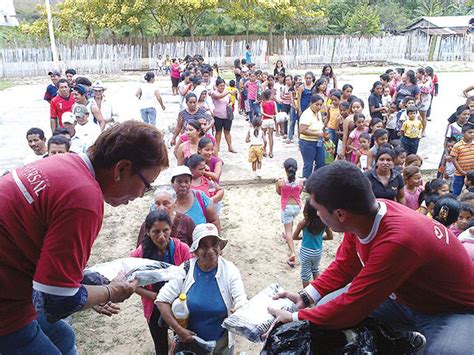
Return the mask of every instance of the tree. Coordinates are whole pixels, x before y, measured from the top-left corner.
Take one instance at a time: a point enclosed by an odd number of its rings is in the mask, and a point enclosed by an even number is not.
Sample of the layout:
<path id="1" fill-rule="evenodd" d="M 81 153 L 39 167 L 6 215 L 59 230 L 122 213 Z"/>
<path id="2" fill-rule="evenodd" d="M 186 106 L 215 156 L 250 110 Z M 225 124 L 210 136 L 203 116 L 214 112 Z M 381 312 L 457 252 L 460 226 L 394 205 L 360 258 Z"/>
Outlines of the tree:
<path id="1" fill-rule="evenodd" d="M 371 35 L 379 33 L 381 29 L 380 18 L 377 12 L 374 8 L 367 4 L 360 5 L 355 8 L 352 14 L 344 19 L 345 27 L 345 33 L 349 34 L 366 35 Z"/>
<path id="2" fill-rule="evenodd" d="M 244 25 L 247 42 L 249 39 L 249 31 L 250 25 L 256 18 L 256 13 L 258 8 L 259 2 L 258 0 L 225 0 L 220 2 L 220 5 L 223 9 L 233 20 L 241 22 Z"/>
<path id="3" fill-rule="evenodd" d="M 176 0 L 176 5 L 175 10 L 177 14 L 181 21 L 189 31 L 191 37 L 191 41 L 194 41 L 194 37 L 197 25 L 206 11 L 217 7 L 217 0 Z"/>
<path id="4" fill-rule="evenodd" d="M 171 34 L 171 30 L 174 23 L 176 19 L 173 15 L 173 11 L 176 5 L 176 0 L 149 0 L 147 9 L 157 25 L 159 29 L 161 38 L 164 42 L 164 37 Z"/>

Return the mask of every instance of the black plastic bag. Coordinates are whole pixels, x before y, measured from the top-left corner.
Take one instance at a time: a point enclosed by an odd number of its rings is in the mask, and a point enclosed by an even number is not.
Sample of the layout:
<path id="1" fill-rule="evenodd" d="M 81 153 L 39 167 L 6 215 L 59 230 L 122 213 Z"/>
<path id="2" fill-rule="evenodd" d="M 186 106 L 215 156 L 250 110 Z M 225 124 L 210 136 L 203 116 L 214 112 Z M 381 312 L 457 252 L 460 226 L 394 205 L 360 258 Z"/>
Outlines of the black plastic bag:
<path id="1" fill-rule="evenodd" d="M 274 355 L 278 354 L 283 355 L 307 355 L 311 354 L 311 341 L 310 324 L 306 321 L 299 321 L 285 324 L 278 323 L 271 331 L 269 335 L 262 351 L 261 350 L 261 355 Z"/>

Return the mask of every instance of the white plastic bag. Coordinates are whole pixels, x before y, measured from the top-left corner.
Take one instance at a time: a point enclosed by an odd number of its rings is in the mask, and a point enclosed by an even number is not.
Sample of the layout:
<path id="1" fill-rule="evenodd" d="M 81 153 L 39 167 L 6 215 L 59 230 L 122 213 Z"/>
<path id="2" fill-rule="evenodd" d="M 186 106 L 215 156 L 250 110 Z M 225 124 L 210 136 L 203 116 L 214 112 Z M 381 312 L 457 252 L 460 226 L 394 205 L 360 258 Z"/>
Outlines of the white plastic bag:
<path id="1" fill-rule="evenodd" d="M 292 312 L 297 310 L 296 305 L 290 300 L 286 298 L 275 300 L 272 299 L 276 294 L 284 290 L 279 284 L 271 284 L 257 294 L 244 306 L 240 308 L 223 322 L 222 326 L 235 334 L 243 336 L 253 342 L 262 342 L 261 336 L 267 332 L 275 319 L 275 317 L 268 312 L 268 307 L 273 307 L 279 309 L 283 309 Z"/>
<path id="2" fill-rule="evenodd" d="M 144 286 L 160 282 L 164 282 L 173 279 L 183 279 L 187 276 L 183 268 L 166 263 L 149 259 L 129 257 L 114 260 L 109 262 L 97 264 L 84 270 L 84 278 L 90 280 L 94 280 L 90 283 L 97 284 L 96 280 L 101 279 L 97 282 L 108 283 L 121 273 L 123 273 L 128 281 L 135 279 L 139 280 L 138 286 Z M 98 277 L 98 273 L 102 278 Z"/>

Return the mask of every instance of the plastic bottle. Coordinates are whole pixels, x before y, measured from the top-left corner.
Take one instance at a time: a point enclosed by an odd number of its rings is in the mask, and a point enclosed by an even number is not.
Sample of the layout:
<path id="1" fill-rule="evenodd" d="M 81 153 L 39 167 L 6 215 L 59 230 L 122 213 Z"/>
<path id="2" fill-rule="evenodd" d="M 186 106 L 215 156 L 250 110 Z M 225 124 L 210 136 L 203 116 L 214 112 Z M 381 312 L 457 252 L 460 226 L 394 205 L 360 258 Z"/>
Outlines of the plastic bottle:
<path id="1" fill-rule="evenodd" d="M 186 300 L 187 300 L 186 294 L 182 293 L 181 293 L 177 299 L 173 302 L 172 307 L 172 312 L 174 316 L 177 321 L 182 327 L 187 328 L 188 324 L 189 314 L 189 309 L 188 309 Z"/>
<path id="2" fill-rule="evenodd" d="M 216 190 L 216 184 L 213 180 L 209 180 L 208 185 L 208 191 L 211 196 L 213 196 L 215 194 Z"/>

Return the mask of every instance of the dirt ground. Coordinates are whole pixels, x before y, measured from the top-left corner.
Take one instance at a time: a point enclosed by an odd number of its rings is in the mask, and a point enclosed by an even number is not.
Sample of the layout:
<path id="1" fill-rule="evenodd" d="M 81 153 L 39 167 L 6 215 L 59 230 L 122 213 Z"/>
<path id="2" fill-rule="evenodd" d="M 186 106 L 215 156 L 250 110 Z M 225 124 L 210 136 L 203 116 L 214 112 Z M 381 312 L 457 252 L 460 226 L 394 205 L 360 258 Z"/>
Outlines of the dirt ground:
<path id="1" fill-rule="evenodd" d="M 273 184 L 258 184 L 236 187 L 227 187 L 221 218 L 223 229 L 223 237 L 230 241 L 223 252 L 223 256 L 235 263 L 240 270 L 247 294 L 249 298 L 271 283 L 277 282 L 286 289 L 296 291 L 301 289 L 300 270 L 299 264 L 292 270 L 286 263 L 288 248 L 281 238 L 282 226 L 280 219 L 279 197 L 275 192 Z M 76 334 L 79 353 L 107 354 L 140 354 L 154 352 L 153 343 L 142 311 L 142 307 L 139 295 L 134 295 L 121 305 L 122 310 L 120 314 L 109 318 L 91 311 L 80 312 L 73 316 L 73 326 Z M 147 213 L 152 196 L 150 195 L 127 205 L 116 208 L 106 207 L 105 217 L 101 232 L 94 245 L 89 265 L 127 256 L 134 248 L 139 228 Z M 341 236 L 336 234 L 334 240 L 325 242 L 321 267 L 325 268 L 330 263 L 341 240 Z M 236 353 L 258 354 L 262 344 L 254 344 L 242 338 L 238 338 Z M 296 247 L 298 251 L 300 242 L 296 240 Z"/>

